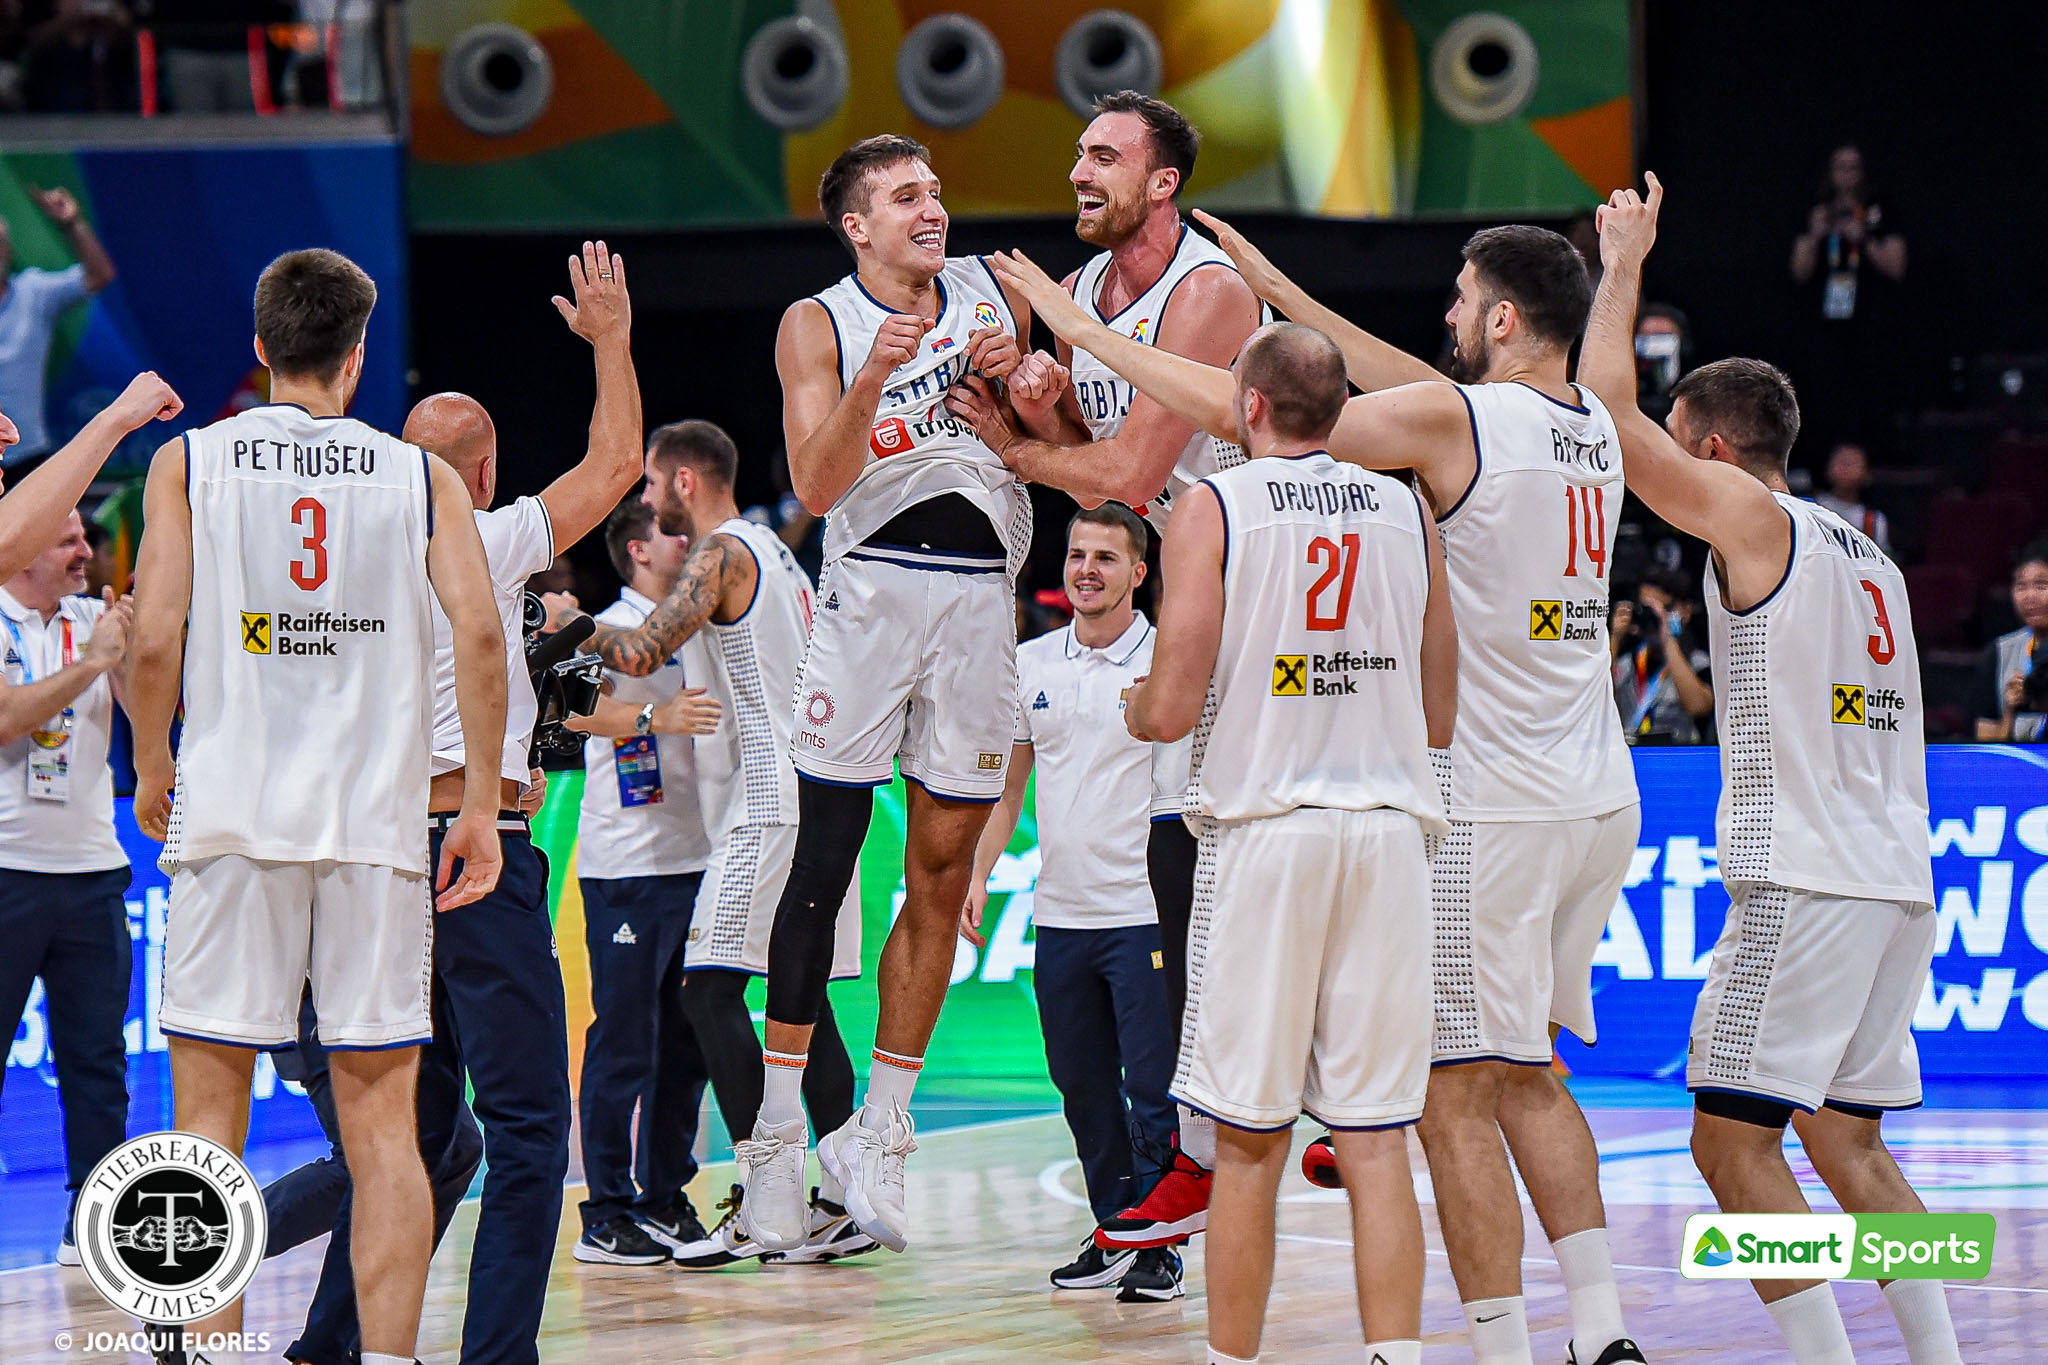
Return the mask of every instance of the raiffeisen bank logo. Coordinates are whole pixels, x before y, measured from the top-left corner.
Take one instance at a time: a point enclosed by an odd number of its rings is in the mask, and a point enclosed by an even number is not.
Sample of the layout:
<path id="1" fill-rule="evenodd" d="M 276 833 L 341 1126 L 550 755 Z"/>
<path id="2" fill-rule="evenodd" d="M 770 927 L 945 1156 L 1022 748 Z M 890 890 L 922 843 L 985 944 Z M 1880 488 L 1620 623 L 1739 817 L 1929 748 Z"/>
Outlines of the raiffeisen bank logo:
<path id="1" fill-rule="evenodd" d="M 1847 1214 L 1700 1214 L 1688 1218 L 1682 1244 L 1689 1251 L 1681 1259 L 1680 1271 L 1688 1278 L 1723 1279 L 1836 1279 L 1848 1276 L 1854 1257 L 1856 1218 Z"/>
<path id="2" fill-rule="evenodd" d="M 1727 1237 L 1716 1227 L 1709 1225 L 1703 1231 L 1694 1247 L 1691 1259 L 1693 1264 L 1705 1267 L 1717 1267 L 1730 1264 L 1734 1258 Z"/>

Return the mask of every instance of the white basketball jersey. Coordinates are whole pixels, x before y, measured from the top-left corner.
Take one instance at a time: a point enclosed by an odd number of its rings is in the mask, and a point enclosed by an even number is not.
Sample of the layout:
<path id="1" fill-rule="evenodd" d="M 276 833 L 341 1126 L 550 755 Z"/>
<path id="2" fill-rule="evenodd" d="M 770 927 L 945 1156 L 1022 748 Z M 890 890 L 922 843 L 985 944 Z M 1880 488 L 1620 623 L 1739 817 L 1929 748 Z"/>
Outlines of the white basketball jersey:
<path id="1" fill-rule="evenodd" d="M 1612 691 L 1609 646 L 1609 553 L 1616 537 L 1624 494 L 1620 445 L 1611 418 L 1595 395 L 1578 388 L 1584 406 L 1564 404 L 1523 383 L 1490 383 L 1458 387 L 1469 409 L 1479 466 L 1472 487 L 1439 522 L 1459 632 L 1459 714 L 1452 748 L 1451 816 L 1471 821 L 1552 821 L 1600 815 L 1638 801 L 1637 786 Z"/>
<path id="2" fill-rule="evenodd" d="M 1390 807 L 1411 812 L 1433 832 L 1444 832 L 1444 807 L 1430 766 L 1420 671 L 1423 621 L 1431 575 L 1423 510 L 1414 493 L 1397 480 L 1316 454 L 1258 459 L 1206 478 L 1222 502 L 1226 525 L 1224 614 L 1220 647 L 1195 745 L 1191 809 L 1222 821 L 1276 816 L 1303 806 L 1353 810 Z"/>
<path id="3" fill-rule="evenodd" d="M 824 546 L 825 563 L 833 563 L 907 508 L 941 494 L 957 492 L 988 514 L 1007 550 L 1007 571 L 1013 575 L 1021 568 L 1031 540 L 1031 505 L 1023 486 L 995 454 L 945 404 L 946 391 L 968 372 L 967 345 L 971 332 L 995 326 L 1013 335 L 1018 331 L 1006 297 L 982 256 L 948 258 L 937 282 L 941 310 L 915 358 L 891 372 L 871 426 L 867 464 L 828 514 Z M 892 314 L 851 274 L 815 297 L 829 313 L 838 343 L 841 388 L 864 366 L 881 323 Z"/>
<path id="4" fill-rule="evenodd" d="M 431 493 L 422 450 L 347 417 L 313 417 L 297 405 L 267 404 L 186 434 L 187 490 L 192 519 L 192 587 L 183 678 L 185 717 L 178 767 L 178 794 L 165 860 L 189 862 L 229 854 L 270 861 L 365 863 L 424 873 L 433 667 L 427 563 Z"/>
<path id="5" fill-rule="evenodd" d="M 731 623 L 708 622 L 698 636 L 705 640 L 710 661 L 704 684 L 726 710 L 717 731 L 696 740 L 697 771 L 706 825 L 716 843 L 741 826 L 797 824 L 796 775 L 790 756 L 796 678 L 804 656 L 813 609 L 813 585 L 781 539 L 771 528 L 737 517 L 718 526 L 712 534 L 732 537 L 752 552 L 758 569 L 755 597 L 747 612 Z"/>
<path id="6" fill-rule="evenodd" d="M 1235 266 L 1221 248 L 1183 224 L 1175 254 L 1158 281 L 1114 317 L 1103 317 L 1098 302 L 1103 279 L 1113 258 L 1108 251 L 1093 258 L 1080 270 L 1073 283 L 1073 294 L 1083 307 L 1107 326 L 1147 345 L 1155 345 L 1170 299 L 1181 282 L 1195 269 L 1216 264 L 1235 271 Z M 1091 436 L 1098 440 L 1116 436 L 1125 421 L 1134 391 L 1129 383 L 1085 350 L 1074 348 L 1070 358 L 1072 387 Z M 1179 456 L 1166 489 L 1137 510 L 1163 535 L 1173 500 L 1195 482 L 1220 469 L 1242 464 L 1247 456 L 1239 445 L 1198 430 Z M 1271 311 L 1262 306 L 1261 321 L 1271 321 Z"/>
<path id="7" fill-rule="evenodd" d="M 1871 539 L 1825 509 L 1778 492 L 1776 499 L 1792 520 L 1793 546 L 1784 579 L 1766 600 L 1742 612 L 1729 611 L 1711 561 L 1705 578 L 1724 781 L 1718 814 L 1720 870 L 1729 883 L 1762 882 L 1823 895 L 1933 905 L 1920 671 L 1906 586 L 1900 572 Z"/>

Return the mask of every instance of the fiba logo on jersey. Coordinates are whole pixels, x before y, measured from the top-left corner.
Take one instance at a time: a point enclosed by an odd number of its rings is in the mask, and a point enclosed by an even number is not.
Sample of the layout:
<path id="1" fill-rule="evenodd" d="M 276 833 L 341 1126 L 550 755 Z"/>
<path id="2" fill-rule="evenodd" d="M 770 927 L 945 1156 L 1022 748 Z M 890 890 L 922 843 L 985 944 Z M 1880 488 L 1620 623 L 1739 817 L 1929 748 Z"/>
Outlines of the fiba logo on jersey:
<path id="1" fill-rule="evenodd" d="M 119 1146 L 97 1165 L 81 1189 L 75 1215 L 75 1233 L 86 1277 L 110 1305 L 154 1323 L 183 1324 L 213 1314 L 238 1299 L 255 1276 L 267 1236 L 267 1217 L 260 1189 L 240 1160 L 223 1146 L 195 1135 L 168 1130 L 135 1138 Z"/>
<path id="2" fill-rule="evenodd" d="M 974 318 L 978 328 L 999 328 L 1001 323 L 1000 315 L 992 303 L 985 301 L 976 303 L 974 310 Z"/>
<path id="3" fill-rule="evenodd" d="M 1147 333 L 1153 319 L 1149 315 L 1139 320 L 1129 335 L 1132 339 L 1142 343 L 1148 341 Z"/>

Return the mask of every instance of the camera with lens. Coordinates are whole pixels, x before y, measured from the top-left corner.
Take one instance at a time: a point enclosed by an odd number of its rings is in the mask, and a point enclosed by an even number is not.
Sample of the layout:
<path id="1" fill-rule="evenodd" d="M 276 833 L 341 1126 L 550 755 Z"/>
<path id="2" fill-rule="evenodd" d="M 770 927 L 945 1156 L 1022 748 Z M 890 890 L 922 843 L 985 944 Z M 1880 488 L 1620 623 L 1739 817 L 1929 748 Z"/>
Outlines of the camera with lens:
<path id="1" fill-rule="evenodd" d="M 603 689 L 603 663 L 596 655 L 575 653 L 577 647 L 594 633 L 596 623 L 581 615 L 554 634 L 542 634 L 549 613 L 539 597 L 529 592 L 524 597 L 523 622 L 526 661 L 538 708 L 529 754 L 529 765 L 553 772 L 581 767 L 585 734 L 568 728 L 566 721 L 594 713 Z"/>
<path id="2" fill-rule="evenodd" d="M 2048 653 L 2044 653 L 2033 661 L 2022 682 L 2022 697 L 2020 711 L 2031 713 L 2048 713 Z"/>

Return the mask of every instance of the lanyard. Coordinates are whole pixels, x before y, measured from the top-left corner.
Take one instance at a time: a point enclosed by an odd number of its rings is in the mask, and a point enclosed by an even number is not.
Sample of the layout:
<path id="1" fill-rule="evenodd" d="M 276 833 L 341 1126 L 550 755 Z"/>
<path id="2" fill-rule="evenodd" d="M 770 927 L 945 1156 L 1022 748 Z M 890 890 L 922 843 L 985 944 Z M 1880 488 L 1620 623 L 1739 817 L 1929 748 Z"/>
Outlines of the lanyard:
<path id="1" fill-rule="evenodd" d="M 1667 669 L 1662 667 L 1653 675 L 1648 675 L 1647 664 L 1648 646 L 1639 646 L 1635 655 L 1634 665 L 1637 679 L 1638 693 L 1637 708 L 1630 722 L 1630 729 L 1636 733 L 1648 733 L 1649 716 L 1653 709 Z"/>
<path id="2" fill-rule="evenodd" d="M 36 680 L 24 639 L 18 625 L 12 617 L 0 615 L 0 621 L 4 621 L 14 643 L 17 656 L 21 664 L 23 685 L 33 684 Z M 73 624 L 68 617 L 61 617 L 62 629 L 61 666 L 68 667 L 74 660 Z"/>

